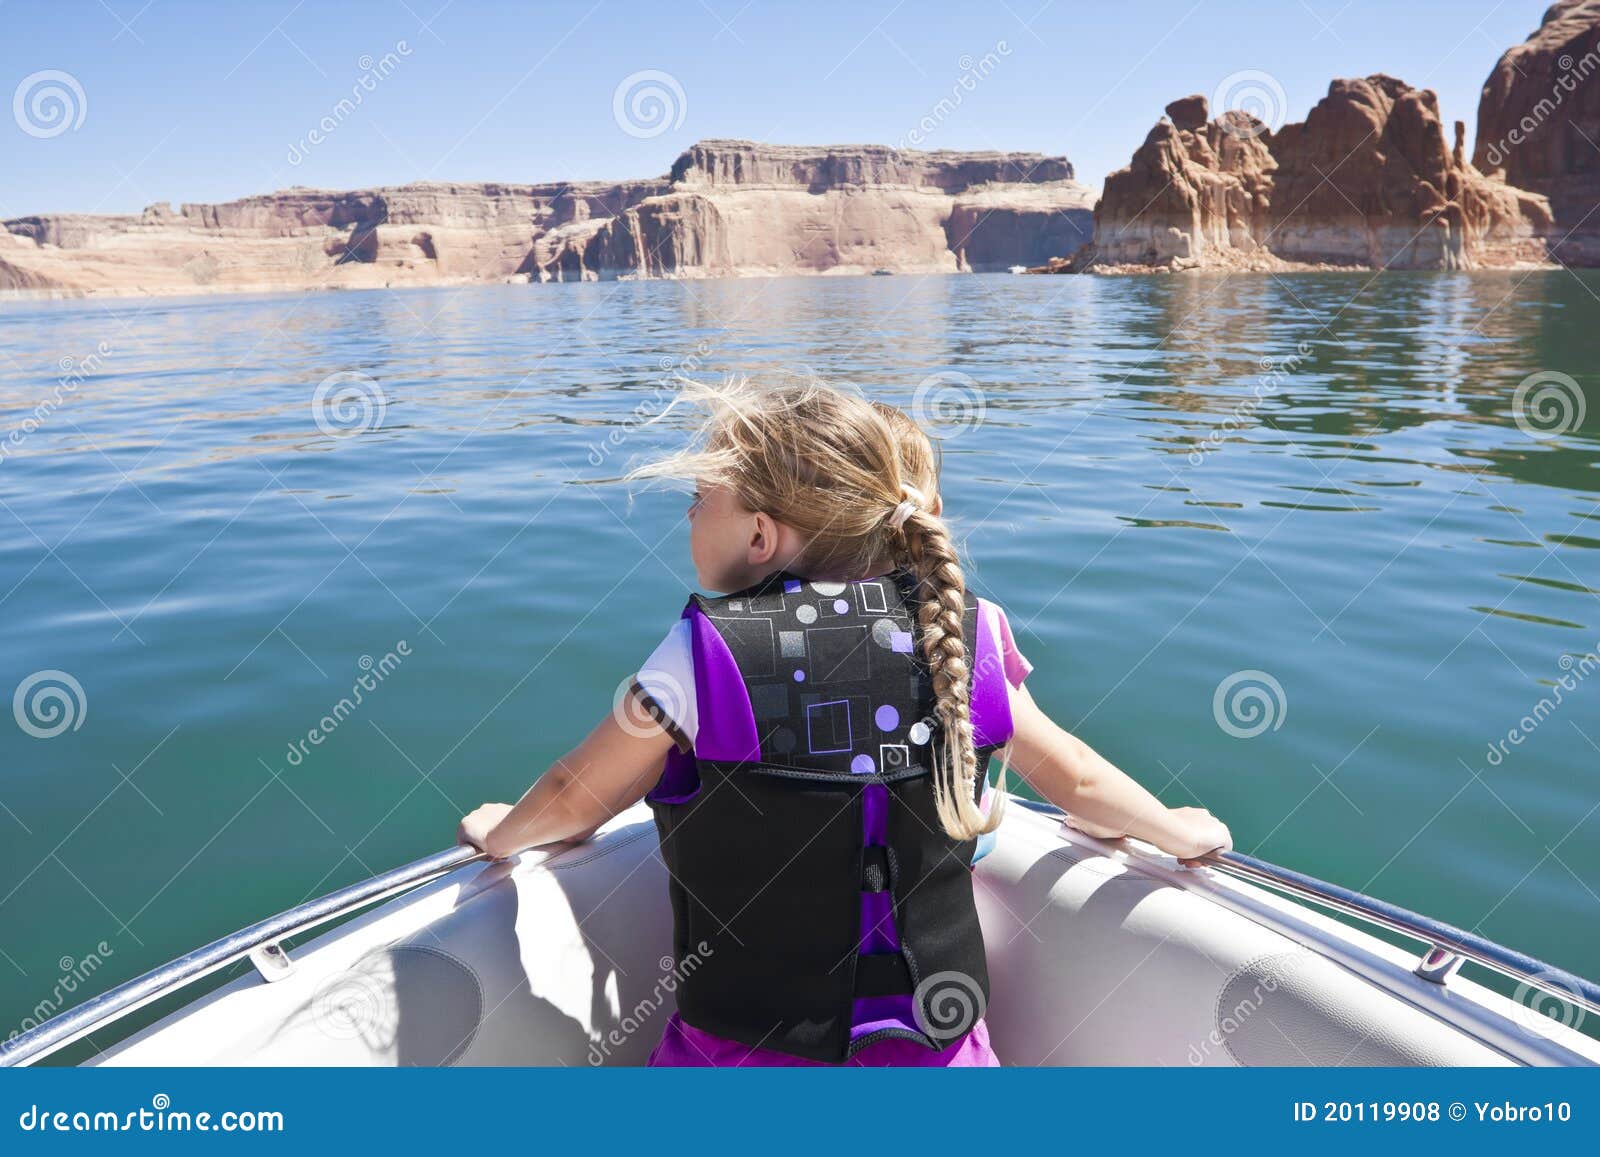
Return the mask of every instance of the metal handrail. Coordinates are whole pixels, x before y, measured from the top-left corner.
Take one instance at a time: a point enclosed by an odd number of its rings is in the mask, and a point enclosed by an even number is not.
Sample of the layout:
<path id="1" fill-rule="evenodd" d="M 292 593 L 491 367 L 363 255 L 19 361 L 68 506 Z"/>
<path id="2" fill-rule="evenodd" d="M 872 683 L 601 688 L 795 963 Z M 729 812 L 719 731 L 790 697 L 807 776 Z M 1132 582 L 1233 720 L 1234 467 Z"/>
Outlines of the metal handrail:
<path id="1" fill-rule="evenodd" d="M 1370 896 L 1232 850 L 1203 858 L 1205 865 L 1343 913 L 1429 945 L 1452 956 L 1469 961 L 1596 1014 L 1600 1014 L 1600 985 L 1469 931 Z"/>
<path id="2" fill-rule="evenodd" d="M 1208 854 L 1199 861 L 1205 866 L 1342 913 L 1431 946 L 1417 972 L 1425 978 L 1443 983 L 1464 959 L 1600 1016 L 1600 985 L 1477 934 L 1374 897 L 1235 851 Z M 1067 813 L 1051 804 L 1014 797 L 1013 801 L 1034 811 L 1065 818 Z M 1435 951 L 1446 954 L 1446 959 L 1430 959 Z"/>
<path id="3" fill-rule="evenodd" d="M 260 949 L 275 951 L 280 940 L 429 881 L 472 862 L 488 858 L 485 852 L 460 844 L 306 902 L 194 950 L 140 976 L 115 987 L 0 1044 L 0 1067 L 20 1067 L 58 1050 L 110 1022 Z"/>
<path id="4" fill-rule="evenodd" d="M 260 949 L 272 950 L 285 938 L 489 857 L 475 848 L 458 845 L 291 908 L 206 945 L 108 991 L 5 1042 L 0 1040 L 0 1067 L 22 1066 L 64 1047 L 96 1029 Z M 1424 961 L 1417 974 L 1443 984 L 1461 960 L 1470 960 L 1490 970 L 1600 1015 L 1600 985 L 1467 931 L 1376 898 L 1231 850 L 1202 857 L 1205 866 L 1337 911 L 1429 945 L 1432 951 L 1447 954 L 1450 960 Z M 1051 804 L 1012 796 L 1010 801 L 1040 813 L 1065 818 L 1065 812 Z"/>

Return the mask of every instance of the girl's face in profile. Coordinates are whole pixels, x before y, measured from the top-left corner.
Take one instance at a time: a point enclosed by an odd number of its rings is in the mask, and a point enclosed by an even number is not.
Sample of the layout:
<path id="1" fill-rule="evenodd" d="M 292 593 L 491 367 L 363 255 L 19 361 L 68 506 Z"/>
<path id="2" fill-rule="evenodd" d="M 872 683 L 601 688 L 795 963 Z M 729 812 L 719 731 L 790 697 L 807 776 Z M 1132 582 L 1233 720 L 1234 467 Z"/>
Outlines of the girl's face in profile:
<path id="1" fill-rule="evenodd" d="M 747 588 L 779 568 L 790 566 L 800 556 L 806 541 L 792 527 L 779 523 L 768 514 L 749 511 L 731 488 L 701 484 L 697 487 L 687 513 L 690 524 L 690 548 L 699 586 L 708 592 L 729 593 Z"/>
<path id="2" fill-rule="evenodd" d="M 756 516 L 744 509 L 730 489 L 701 483 L 694 491 L 687 514 L 690 524 L 690 550 L 698 584 L 704 590 L 723 593 L 739 590 L 750 583 L 744 578 L 749 572 L 749 551 Z"/>

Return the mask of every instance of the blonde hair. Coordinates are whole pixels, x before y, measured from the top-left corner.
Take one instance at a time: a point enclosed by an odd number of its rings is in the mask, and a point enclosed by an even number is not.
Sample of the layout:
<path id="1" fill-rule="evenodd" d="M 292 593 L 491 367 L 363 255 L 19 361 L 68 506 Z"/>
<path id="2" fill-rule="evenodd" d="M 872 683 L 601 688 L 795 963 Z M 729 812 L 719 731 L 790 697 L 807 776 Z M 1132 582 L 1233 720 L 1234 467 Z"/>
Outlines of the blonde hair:
<path id="1" fill-rule="evenodd" d="M 684 381 L 681 393 L 653 422 L 683 403 L 704 407 L 706 415 L 690 447 L 630 471 L 623 479 L 673 478 L 729 488 L 746 510 L 762 512 L 795 530 L 806 543 L 797 557 L 780 564 L 798 575 L 866 576 L 888 560 L 916 577 L 921 642 L 934 692 L 940 757 L 933 760 L 935 803 L 942 827 L 953 839 L 966 840 L 997 828 L 1004 812 L 1004 770 L 987 817 L 974 799 L 978 775 L 970 701 L 971 648 L 962 630 L 966 585 L 954 541 L 944 520 L 932 511 L 937 492 L 939 458 L 926 434 L 903 410 L 813 381 L 757 386 L 738 378 L 717 386 Z"/>

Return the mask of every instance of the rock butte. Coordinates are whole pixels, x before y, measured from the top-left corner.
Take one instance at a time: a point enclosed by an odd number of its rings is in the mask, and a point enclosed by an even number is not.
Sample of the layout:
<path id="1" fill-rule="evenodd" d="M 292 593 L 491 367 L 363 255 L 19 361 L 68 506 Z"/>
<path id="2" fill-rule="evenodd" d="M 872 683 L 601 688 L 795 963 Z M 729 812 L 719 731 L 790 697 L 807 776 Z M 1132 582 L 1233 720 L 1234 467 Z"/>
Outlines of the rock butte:
<path id="1" fill-rule="evenodd" d="M 537 185 L 425 183 L 343 192 L 295 188 L 220 204 L 153 205 L 138 215 L 44 215 L 0 221 L 0 289 L 39 295 L 194 293 L 647 277 L 686 277 L 990 270 L 1037 263 L 1078 248 L 1089 236 L 1094 192 L 1075 181 L 1067 159 L 1026 153 L 897 151 L 883 146 L 794 147 L 712 139 L 692 146 L 662 179 Z"/>
<path id="2" fill-rule="evenodd" d="M 1233 110 L 1211 120 L 1203 95 L 1173 101 L 1126 167 L 1109 176 L 1095 212 L 1094 239 L 1069 259 L 1048 263 L 1048 272 L 1322 268 L 1459 269 L 1543 263 L 1553 219 L 1547 198 L 1481 172 L 1463 156 L 1464 125 L 1456 122 L 1453 149 L 1447 146 L 1435 94 L 1381 74 L 1365 78 L 1335 80 L 1304 122 L 1287 124 L 1275 132 L 1251 116 Z"/>

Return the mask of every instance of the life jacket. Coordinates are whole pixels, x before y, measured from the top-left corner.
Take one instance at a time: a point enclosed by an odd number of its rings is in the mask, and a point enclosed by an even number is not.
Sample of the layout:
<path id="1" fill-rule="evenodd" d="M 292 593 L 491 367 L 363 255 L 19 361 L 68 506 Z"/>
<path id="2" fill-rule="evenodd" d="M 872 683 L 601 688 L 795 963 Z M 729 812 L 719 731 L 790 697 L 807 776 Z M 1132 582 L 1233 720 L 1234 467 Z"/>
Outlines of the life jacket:
<path id="1" fill-rule="evenodd" d="M 679 1015 L 690 1024 L 717 1036 L 818 1061 L 840 1063 L 873 1041 L 898 1036 L 941 1050 L 972 1028 L 988 1001 L 989 983 L 970 870 L 977 842 L 947 836 L 935 809 L 932 764 L 942 733 L 921 642 L 914 576 L 901 569 L 880 579 L 816 583 L 783 571 L 746 590 L 722 597 L 692 596 L 688 605 L 698 721 L 692 752 L 670 752 L 666 772 L 649 796 L 670 881 Z M 980 800 L 990 755 L 1011 738 L 1008 690 L 999 657 L 978 649 L 977 599 L 968 593 L 963 623 L 972 689 Z"/>

